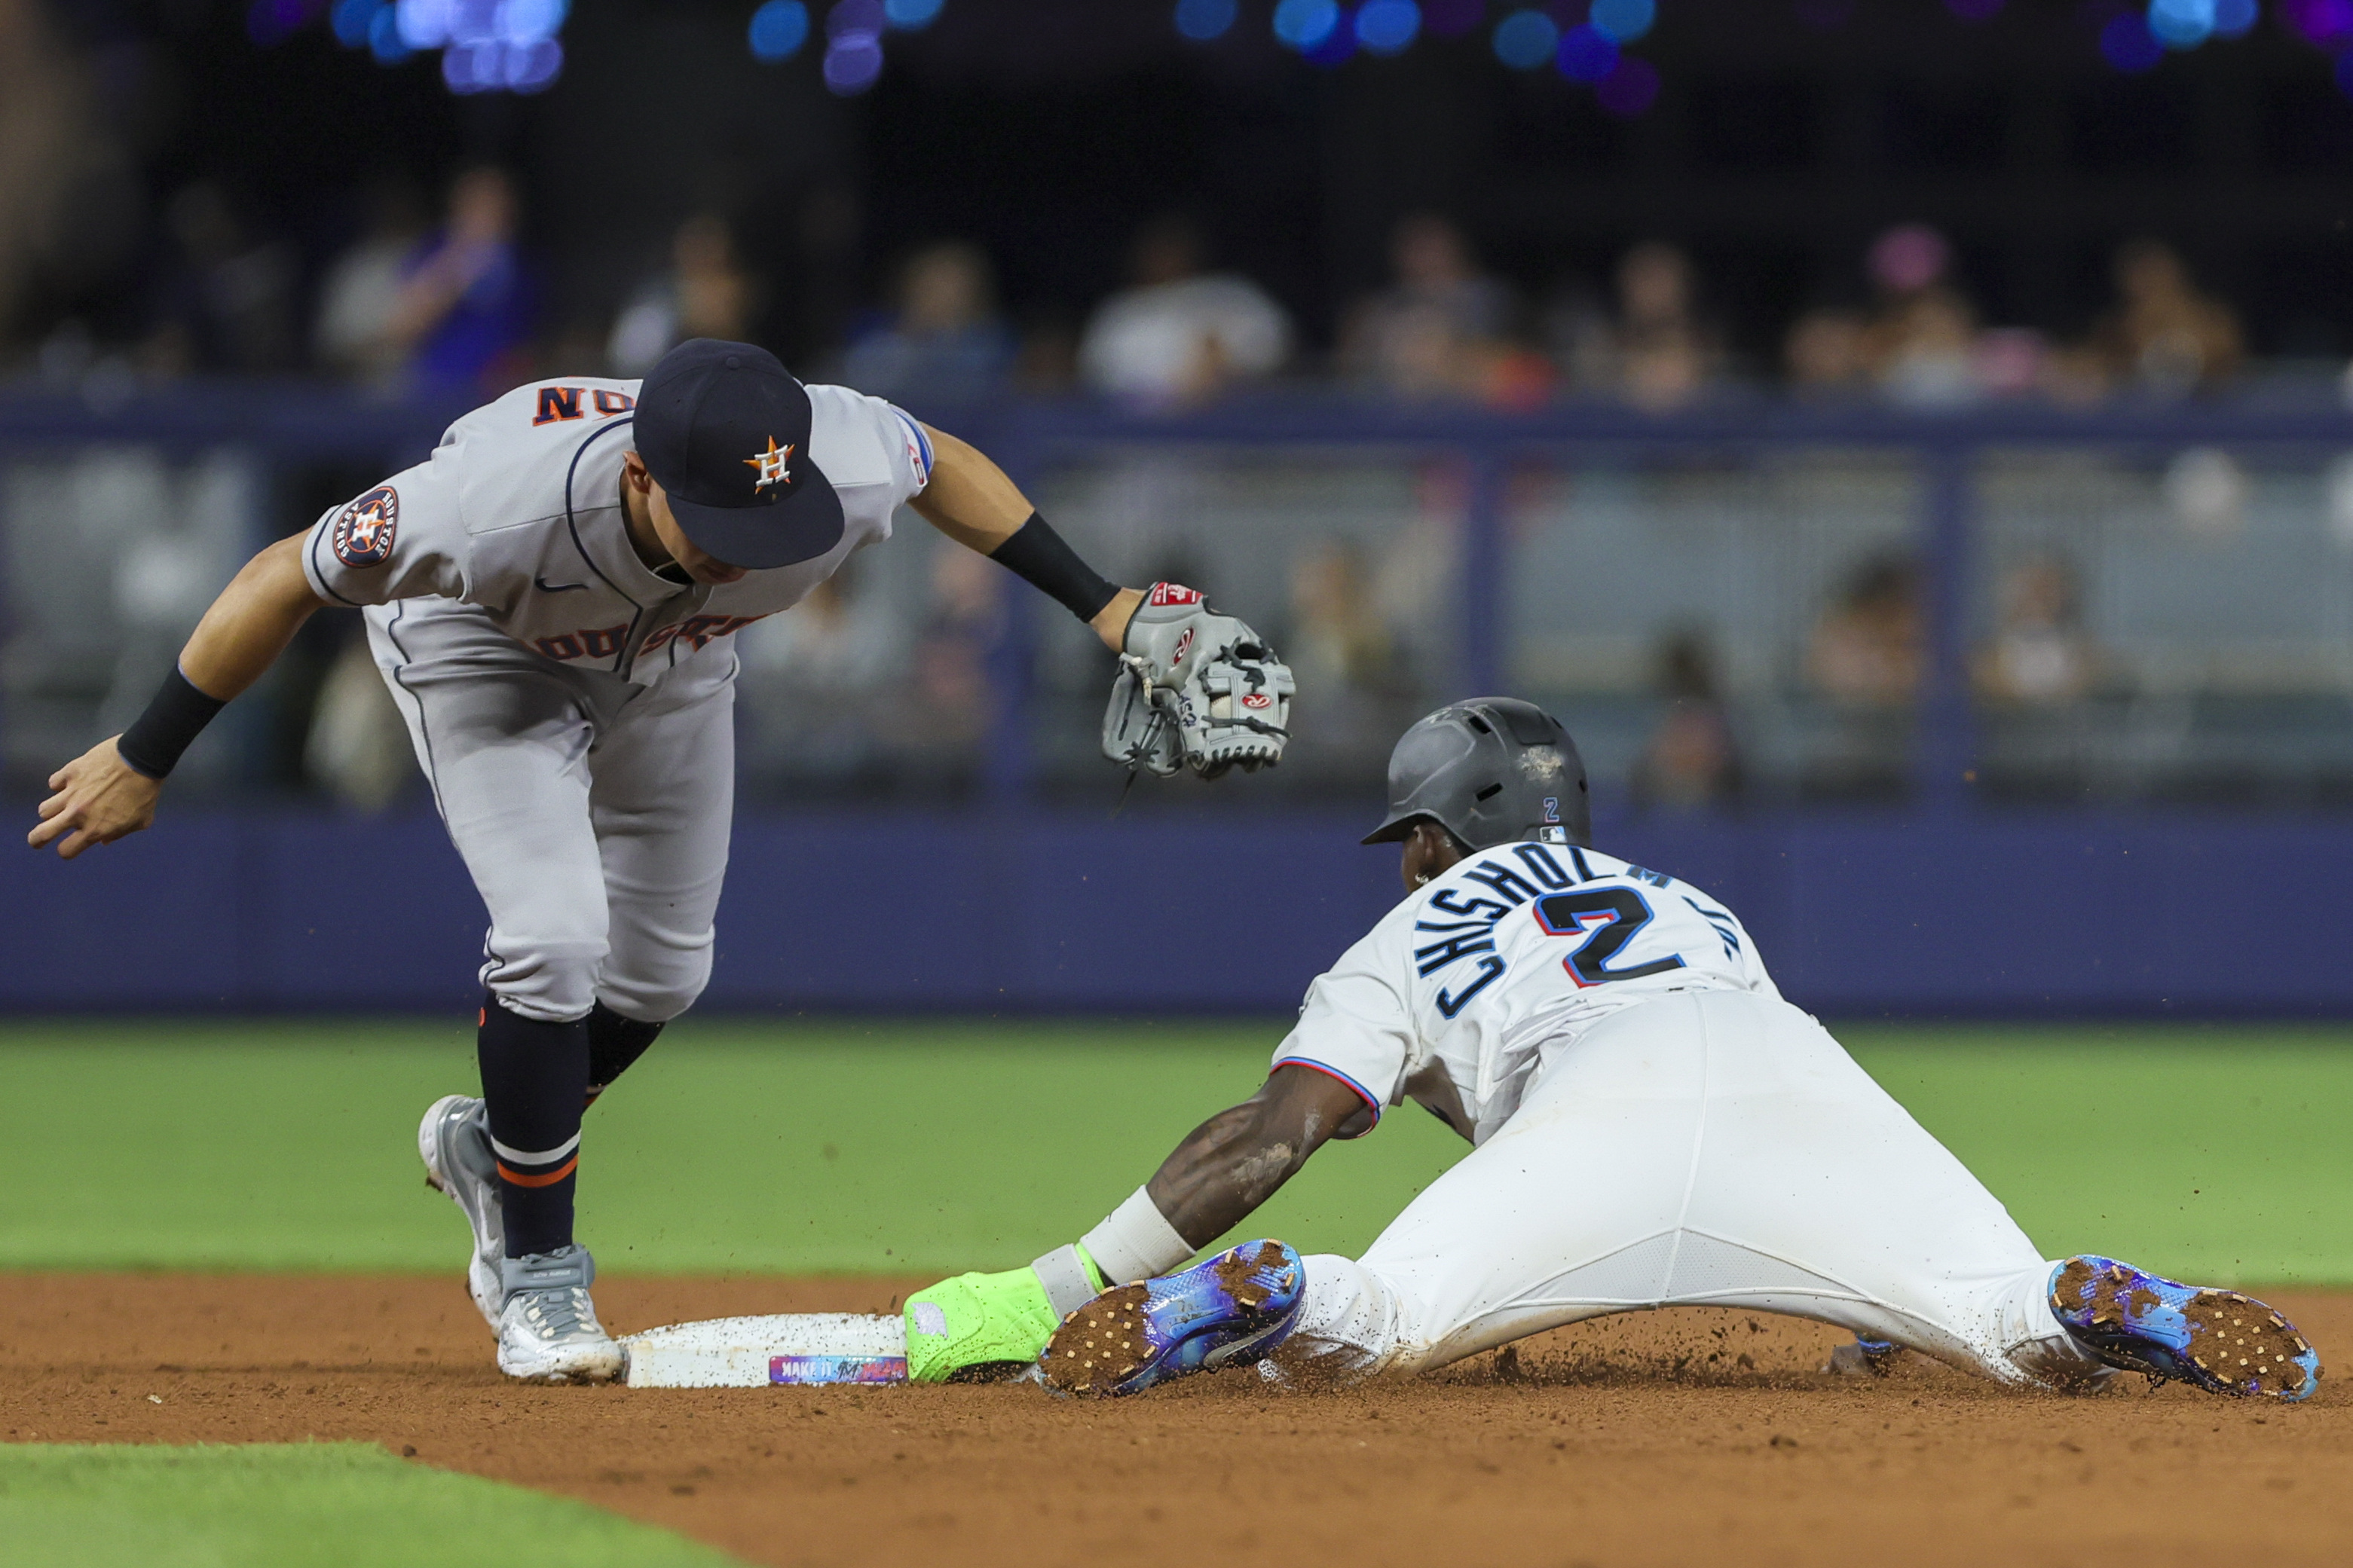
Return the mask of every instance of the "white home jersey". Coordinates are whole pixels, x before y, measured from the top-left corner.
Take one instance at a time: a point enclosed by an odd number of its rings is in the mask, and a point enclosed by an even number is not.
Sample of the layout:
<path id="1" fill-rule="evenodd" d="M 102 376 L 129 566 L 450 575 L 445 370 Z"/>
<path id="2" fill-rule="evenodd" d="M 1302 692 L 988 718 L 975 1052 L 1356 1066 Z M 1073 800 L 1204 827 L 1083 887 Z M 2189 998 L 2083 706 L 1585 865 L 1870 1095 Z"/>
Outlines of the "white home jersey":
<path id="1" fill-rule="evenodd" d="M 1606 1016 L 1674 992 L 1728 989 L 1779 997 L 1746 931 L 1723 905 L 1685 882 L 1574 846 L 1520 843 L 1478 851 L 1406 899 L 1309 988 L 1299 1023 L 1282 1044 L 1274 1062 L 1304 1064 L 1345 1079 L 1375 1109 L 1417 1100 L 1477 1144 L 1510 1118 L 1536 1068 Z"/>
<path id="2" fill-rule="evenodd" d="M 406 603 L 398 615 L 405 630 L 432 636 L 430 622 L 446 618 L 495 630 L 554 662 L 647 684 L 744 626 L 794 605 L 858 549 L 889 536 L 893 510 L 928 483 L 932 452 L 920 425 L 890 404 L 839 386 L 811 385 L 810 456 L 839 493 L 846 518 L 843 537 L 826 555 L 715 587 L 673 581 L 646 567 L 628 541 L 619 496 L 622 458 L 630 448 L 638 381 L 576 378 L 521 386 L 454 422 L 430 458 L 320 518 L 306 541 L 303 567 L 313 588 L 330 601 L 365 607 Z M 464 641 L 463 625 L 447 626 L 438 644 Z"/>

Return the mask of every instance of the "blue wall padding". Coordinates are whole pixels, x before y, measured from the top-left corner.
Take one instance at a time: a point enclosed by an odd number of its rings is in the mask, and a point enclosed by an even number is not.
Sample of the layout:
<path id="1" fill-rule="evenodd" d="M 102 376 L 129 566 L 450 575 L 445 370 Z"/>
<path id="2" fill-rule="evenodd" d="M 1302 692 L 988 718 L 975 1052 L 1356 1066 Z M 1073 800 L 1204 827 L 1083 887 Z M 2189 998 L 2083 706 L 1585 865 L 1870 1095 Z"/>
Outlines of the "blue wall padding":
<path id="1" fill-rule="evenodd" d="M 2353 1016 L 2353 963 L 2342 899 L 2353 878 L 2353 822 L 2337 819 L 2052 815 L 1918 820 L 1895 815 L 1605 821 L 1599 845 L 1700 886 L 1741 914 L 1791 1000 L 1839 1016 Z M 1321 815 L 1170 820 L 810 813 L 739 820 L 708 1007 L 738 1011 L 1289 1012 L 1310 981 L 1398 897 L 1394 850 L 1357 847 L 1358 821 Z M 0 1007 L 16 1012 L 470 1010 L 484 918 L 459 862 L 430 816 L 358 820 L 322 815 L 173 813 L 153 831 L 68 864 L 24 849 L 0 858 Z"/>

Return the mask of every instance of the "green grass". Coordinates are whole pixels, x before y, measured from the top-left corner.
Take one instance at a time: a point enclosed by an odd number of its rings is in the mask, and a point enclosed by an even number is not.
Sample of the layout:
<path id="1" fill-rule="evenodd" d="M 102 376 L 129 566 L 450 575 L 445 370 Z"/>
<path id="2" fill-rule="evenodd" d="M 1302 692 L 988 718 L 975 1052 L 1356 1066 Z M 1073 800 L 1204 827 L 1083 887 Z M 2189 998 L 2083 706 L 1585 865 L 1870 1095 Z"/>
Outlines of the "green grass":
<path id="1" fill-rule="evenodd" d="M 424 1563 L 498 1563 L 519 1568 L 722 1568 L 734 1558 L 581 1503 L 401 1461 L 372 1445 L 335 1444 L 179 1447 L 121 1445 L 0 1444 L 0 1568 L 410 1568 Z"/>
<path id="2" fill-rule="evenodd" d="M 582 1231 L 608 1271 L 938 1271 L 1018 1264 L 1082 1232 L 1143 1179 L 1180 1134 L 1256 1084 L 1281 1025 L 688 1024 L 678 1027 L 591 1115 L 583 1166 Z M 0 1026 L 0 1268 L 451 1268 L 464 1233 L 455 1208 L 421 1187 L 412 1131 L 427 1102 L 473 1084 L 470 1030 L 436 1026 L 275 1022 L 253 1025 L 78 1024 Z M 1982 1177 L 2049 1254 L 2099 1248 L 2216 1282 L 2353 1283 L 2353 1032 L 2321 1028 L 1840 1028 L 1866 1067 Z M 1363 1141 L 1332 1146 L 1250 1225 L 1314 1249 L 1356 1251 L 1465 1146 L 1409 1107 Z"/>

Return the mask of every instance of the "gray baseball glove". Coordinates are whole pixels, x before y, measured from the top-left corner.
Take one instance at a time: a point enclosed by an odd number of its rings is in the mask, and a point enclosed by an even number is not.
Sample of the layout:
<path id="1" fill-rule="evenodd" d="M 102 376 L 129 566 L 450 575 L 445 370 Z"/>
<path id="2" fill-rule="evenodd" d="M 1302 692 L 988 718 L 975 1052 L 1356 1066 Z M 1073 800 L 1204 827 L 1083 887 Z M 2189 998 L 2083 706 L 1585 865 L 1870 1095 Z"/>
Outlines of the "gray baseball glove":
<path id="1" fill-rule="evenodd" d="M 1103 744 L 1106 758 L 1167 777 L 1188 766 L 1205 779 L 1218 777 L 1237 764 L 1249 772 L 1278 763 L 1288 737 L 1289 705 L 1295 688 L 1292 672 L 1253 630 L 1238 619 L 1212 613 L 1198 592 L 1174 584 L 1155 583 L 1131 620 L 1103 727 Z"/>

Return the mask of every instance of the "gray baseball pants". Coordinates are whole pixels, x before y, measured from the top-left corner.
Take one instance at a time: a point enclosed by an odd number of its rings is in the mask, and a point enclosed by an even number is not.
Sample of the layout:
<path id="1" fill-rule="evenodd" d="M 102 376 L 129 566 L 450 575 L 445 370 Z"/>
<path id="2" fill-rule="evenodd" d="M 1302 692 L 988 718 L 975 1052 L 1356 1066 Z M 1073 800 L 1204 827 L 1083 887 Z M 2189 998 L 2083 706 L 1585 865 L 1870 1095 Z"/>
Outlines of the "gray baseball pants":
<path id="1" fill-rule="evenodd" d="M 414 599 L 366 611 L 371 648 L 405 720 L 439 812 L 490 912 L 480 981 L 513 1013 L 556 1023 L 585 1016 L 598 999 L 625 1018 L 664 1023 L 692 1005 L 711 975 L 714 916 L 728 857 L 733 783 L 733 651 L 718 642 L 640 688 L 607 672 L 575 668 L 527 649 L 463 606 Z"/>

